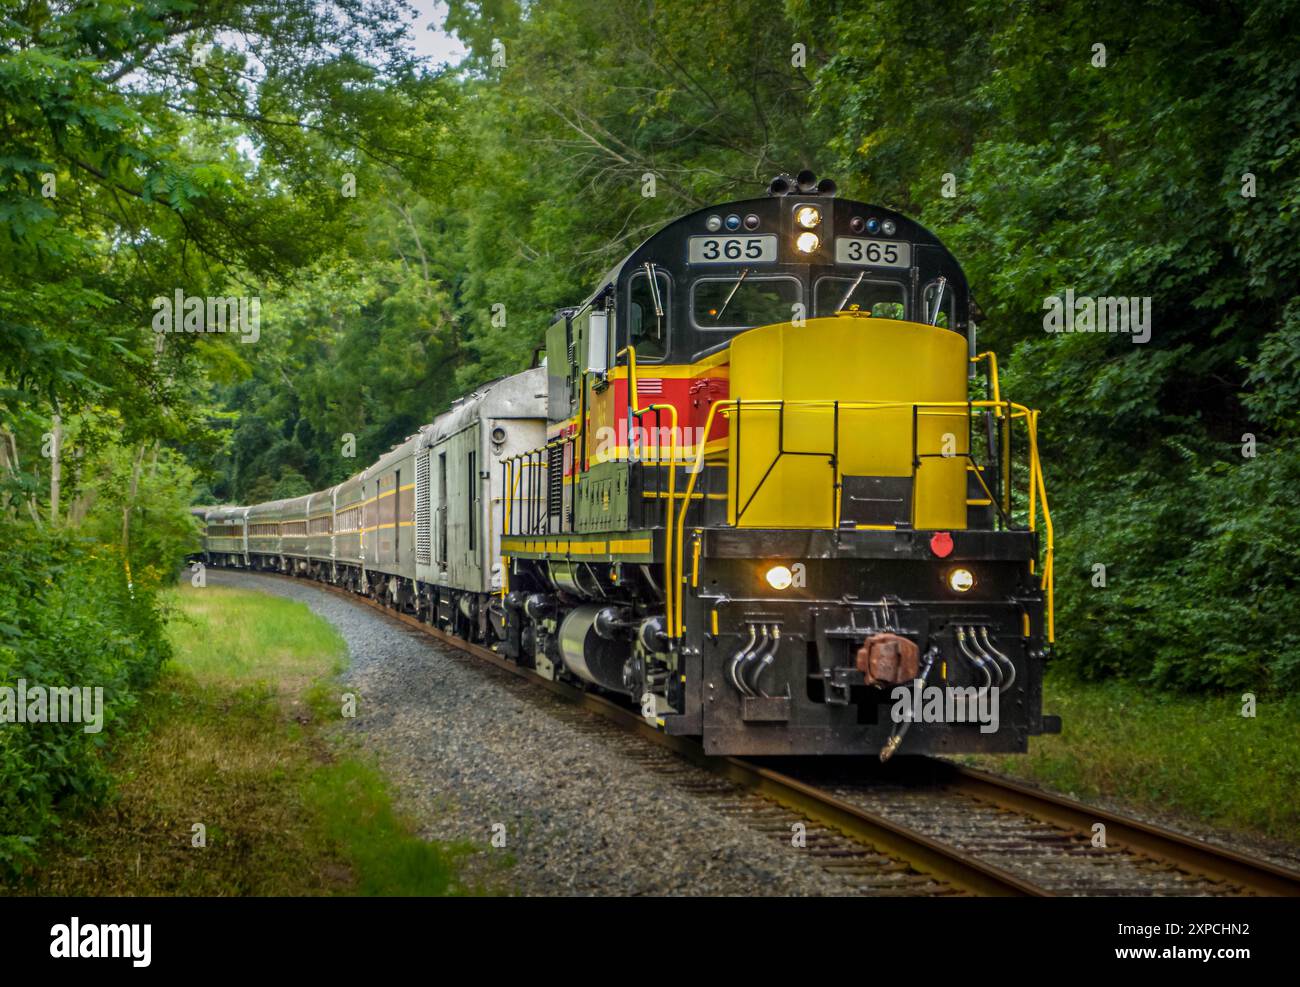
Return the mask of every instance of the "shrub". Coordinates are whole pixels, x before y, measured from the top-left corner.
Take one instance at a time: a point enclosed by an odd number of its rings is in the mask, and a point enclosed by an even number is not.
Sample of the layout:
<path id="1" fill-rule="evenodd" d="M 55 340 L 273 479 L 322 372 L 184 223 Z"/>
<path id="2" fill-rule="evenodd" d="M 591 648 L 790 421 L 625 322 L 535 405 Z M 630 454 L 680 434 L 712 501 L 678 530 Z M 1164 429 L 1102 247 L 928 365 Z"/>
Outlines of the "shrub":
<path id="1" fill-rule="evenodd" d="M 99 799 L 107 793 L 109 776 L 102 752 L 107 741 L 118 732 L 141 692 L 156 679 L 169 651 L 157 596 L 141 585 L 129 590 L 120 553 L 65 530 L 44 530 L 7 519 L 0 523 L 0 686 L 14 688 L 21 678 L 30 686 L 103 687 L 103 730 L 88 734 L 81 723 L 0 723 L 0 871 L 20 872 L 35 860 L 38 844 L 58 824 L 60 815 L 80 800 Z"/>

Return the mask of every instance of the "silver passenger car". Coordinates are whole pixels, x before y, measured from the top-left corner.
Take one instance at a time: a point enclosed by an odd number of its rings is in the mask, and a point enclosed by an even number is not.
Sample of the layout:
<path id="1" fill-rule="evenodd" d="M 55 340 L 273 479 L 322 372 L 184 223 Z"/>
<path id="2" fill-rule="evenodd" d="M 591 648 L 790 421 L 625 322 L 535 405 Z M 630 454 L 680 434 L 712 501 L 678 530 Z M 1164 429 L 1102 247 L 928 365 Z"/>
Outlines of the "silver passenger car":
<path id="1" fill-rule="evenodd" d="M 485 633 L 488 597 L 501 588 L 500 539 L 505 477 L 499 460 L 531 450 L 545 442 L 547 402 L 545 369 L 539 367 L 487 383 L 454 403 L 449 410 L 379 458 L 373 465 L 331 488 L 308 495 L 249 506 L 211 508 L 205 538 L 205 555 L 216 562 L 308 575 L 356 590 L 419 614 L 461 634 Z"/>

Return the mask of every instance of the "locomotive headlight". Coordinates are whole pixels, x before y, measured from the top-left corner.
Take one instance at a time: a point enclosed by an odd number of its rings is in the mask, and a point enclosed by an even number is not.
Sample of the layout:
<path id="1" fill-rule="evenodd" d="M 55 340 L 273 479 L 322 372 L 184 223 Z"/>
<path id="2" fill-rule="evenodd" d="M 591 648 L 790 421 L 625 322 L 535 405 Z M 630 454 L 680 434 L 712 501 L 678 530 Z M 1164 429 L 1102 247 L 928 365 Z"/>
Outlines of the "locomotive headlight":
<path id="1" fill-rule="evenodd" d="M 811 232 L 802 232 L 797 237 L 795 243 L 796 249 L 801 252 L 807 254 L 815 252 L 820 245 L 820 241 L 817 235 Z"/>
<path id="2" fill-rule="evenodd" d="M 970 570 L 963 568 L 955 568 L 948 573 L 947 582 L 950 589 L 959 593 L 965 593 L 972 589 L 975 583 L 975 577 Z"/>
<path id="3" fill-rule="evenodd" d="M 802 206 L 795 212 L 795 218 L 798 225 L 804 229 L 811 230 L 820 224 L 821 220 L 821 213 L 819 209 L 813 206 Z"/>
<path id="4" fill-rule="evenodd" d="M 777 590 L 783 590 L 789 588 L 792 583 L 792 573 L 790 569 L 783 565 L 778 565 L 770 568 L 765 574 L 766 580 L 771 587 Z"/>

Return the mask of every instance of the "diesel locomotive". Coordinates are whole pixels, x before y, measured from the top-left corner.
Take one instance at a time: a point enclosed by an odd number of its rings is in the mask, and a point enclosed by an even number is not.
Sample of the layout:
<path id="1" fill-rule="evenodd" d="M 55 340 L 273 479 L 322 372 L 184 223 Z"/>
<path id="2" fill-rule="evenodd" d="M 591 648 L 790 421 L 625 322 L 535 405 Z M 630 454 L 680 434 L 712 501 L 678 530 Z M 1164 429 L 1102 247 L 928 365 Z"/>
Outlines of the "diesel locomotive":
<path id="1" fill-rule="evenodd" d="M 611 268 L 584 301 L 554 314 L 539 365 L 480 387 L 363 471 L 331 489 L 287 501 L 205 510 L 204 558 L 209 564 L 274 570 L 323 580 L 381 600 L 552 678 L 623 697 L 668 733 L 698 737 L 709 754 L 763 755 L 1024 752 L 1032 735 L 1059 730 L 1059 720 L 1042 714 L 1041 675 L 1052 641 L 1053 532 L 1037 443 L 1037 412 L 1001 397 L 995 355 L 977 350 L 972 298 L 959 263 L 931 232 L 895 211 L 837 197 L 834 184 L 806 172 L 773 179 L 766 196 L 705 208 L 666 225 Z M 993 720 L 965 715 L 992 697 Z"/>

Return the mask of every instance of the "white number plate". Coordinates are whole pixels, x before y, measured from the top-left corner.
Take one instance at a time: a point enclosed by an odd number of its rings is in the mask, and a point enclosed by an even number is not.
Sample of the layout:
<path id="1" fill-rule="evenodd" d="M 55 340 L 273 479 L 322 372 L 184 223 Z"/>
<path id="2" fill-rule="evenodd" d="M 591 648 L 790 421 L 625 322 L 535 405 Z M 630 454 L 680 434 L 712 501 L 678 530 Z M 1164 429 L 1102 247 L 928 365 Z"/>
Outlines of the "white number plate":
<path id="1" fill-rule="evenodd" d="M 848 264 L 870 266 L 905 268 L 910 267 L 910 244 L 896 241 L 851 238 L 839 237 L 836 242 L 836 260 L 838 264 Z"/>
<path id="2" fill-rule="evenodd" d="M 689 264 L 721 263 L 726 264 L 775 262 L 777 258 L 777 237 L 773 235 L 758 235 L 754 236 L 694 236 L 689 239 Z"/>

